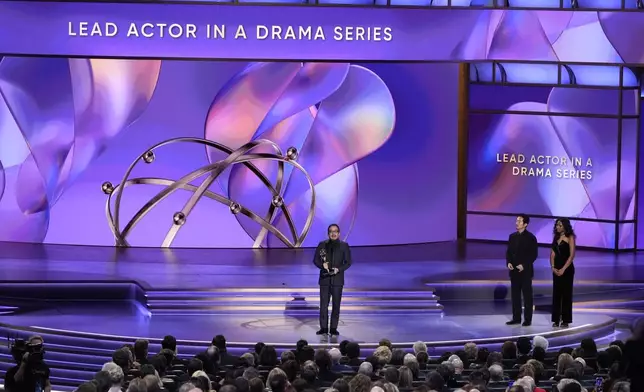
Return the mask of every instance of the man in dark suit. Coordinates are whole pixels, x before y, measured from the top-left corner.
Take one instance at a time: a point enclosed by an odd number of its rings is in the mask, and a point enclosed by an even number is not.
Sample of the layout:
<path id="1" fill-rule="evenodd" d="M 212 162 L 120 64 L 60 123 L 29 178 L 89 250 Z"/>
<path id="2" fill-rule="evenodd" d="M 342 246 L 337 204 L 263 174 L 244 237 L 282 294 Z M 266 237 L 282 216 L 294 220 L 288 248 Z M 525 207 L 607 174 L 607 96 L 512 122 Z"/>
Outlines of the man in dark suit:
<path id="1" fill-rule="evenodd" d="M 331 224 L 328 228 L 328 239 L 319 243 L 316 249 L 314 259 L 314 265 L 320 269 L 319 283 L 320 287 L 320 329 L 316 334 L 321 335 L 330 333 L 332 335 L 339 335 L 337 328 L 339 320 L 340 308 L 343 287 L 344 285 L 344 273 L 351 265 L 351 257 L 349 245 L 345 242 L 340 240 L 340 227 L 336 224 Z M 332 307 L 330 328 L 329 330 L 328 309 L 330 299 L 332 302 Z"/>
<path id="2" fill-rule="evenodd" d="M 533 266 L 538 254 L 538 244 L 535 236 L 527 230 L 530 220 L 529 216 L 521 213 L 516 220 L 516 231 L 510 235 L 506 255 L 506 261 L 511 281 L 511 288 L 512 308 L 513 318 L 505 324 L 510 325 L 516 325 L 521 323 L 522 310 L 521 305 L 521 297 L 523 296 L 524 317 L 523 326 L 530 326 L 532 322 L 533 308 L 533 295 L 532 280 L 534 276 L 534 270 Z"/>
<path id="3" fill-rule="evenodd" d="M 644 375 L 642 371 L 644 368 L 644 357 L 642 354 L 644 351 L 644 318 L 635 319 L 632 330 L 633 335 L 631 337 L 626 343 L 624 348 L 622 360 L 626 375 L 630 379 L 631 385 L 631 390 L 636 391 L 644 391 Z"/>

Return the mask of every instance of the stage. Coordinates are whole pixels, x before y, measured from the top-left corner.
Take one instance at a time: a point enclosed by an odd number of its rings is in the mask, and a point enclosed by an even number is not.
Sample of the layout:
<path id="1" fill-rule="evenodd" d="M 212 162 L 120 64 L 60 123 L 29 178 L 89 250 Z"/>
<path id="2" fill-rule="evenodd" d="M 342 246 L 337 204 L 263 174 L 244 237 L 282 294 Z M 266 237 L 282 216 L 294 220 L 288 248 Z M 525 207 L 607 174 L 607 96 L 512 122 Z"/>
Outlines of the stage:
<path id="1" fill-rule="evenodd" d="M 150 338 L 154 352 L 164 334 L 174 334 L 181 342 L 181 354 L 189 356 L 203 350 L 215 334 L 225 334 L 232 352 L 246 351 L 259 341 L 275 345 L 279 349 L 291 348 L 299 338 L 306 338 L 314 347 L 326 347 L 345 339 L 360 342 L 365 355 L 382 338 L 389 338 L 396 346 L 409 349 L 415 340 L 426 341 L 433 355 L 453 350 L 471 340 L 495 350 L 505 341 L 520 336 L 545 335 L 554 348 L 576 342 L 585 337 L 592 337 L 602 344 L 615 339 L 644 308 L 644 259 L 640 255 L 579 251 L 576 261 L 575 322 L 569 329 L 552 329 L 548 314 L 551 290 L 547 265 L 548 249 L 541 249 L 534 280 L 536 313 L 531 327 L 505 326 L 510 314 L 503 245 L 475 243 L 437 243 L 433 244 L 383 247 L 357 247 L 353 249 L 354 264 L 347 274 L 339 338 L 322 338 L 315 335 L 318 325 L 317 271 L 312 265 L 312 250 L 207 250 L 177 249 L 170 251 L 139 248 L 122 249 L 72 246 L 1 245 L 0 332 L 3 336 L 16 337 L 40 334 L 46 339 L 48 361 L 54 369 L 54 384 L 65 387 L 86 379 L 106 361 L 114 349 L 137 338 Z M 0 370 L 5 371 L 10 365 L 7 347 L 2 347 Z"/>

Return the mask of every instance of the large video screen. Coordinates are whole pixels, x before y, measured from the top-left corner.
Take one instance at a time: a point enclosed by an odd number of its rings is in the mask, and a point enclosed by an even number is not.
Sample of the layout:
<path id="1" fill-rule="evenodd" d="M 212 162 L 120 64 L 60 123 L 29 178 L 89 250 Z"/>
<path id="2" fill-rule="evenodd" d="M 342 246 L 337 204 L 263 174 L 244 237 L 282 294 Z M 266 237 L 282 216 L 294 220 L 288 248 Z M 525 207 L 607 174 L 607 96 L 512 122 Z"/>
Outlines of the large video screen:
<path id="1" fill-rule="evenodd" d="M 507 216 L 508 230 L 512 230 L 515 214 L 524 213 L 540 216 L 539 224 L 533 226 L 541 242 L 551 242 L 553 217 L 568 217 L 587 234 L 579 240 L 582 245 L 611 248 L 616 244 L 632 244 L 636 179 L 638 90 L 621 91 L 615 88 L 535 87 L 511 87 L 495 85 L 472 85 L 469 117 L 468 194 L 468 211 L 477 217 L 469 218 L 468 234 L 470 238 L 493 239 L 483 232 L 483 227 L 497 226 L 504 220 L 498 217 Z M 625 239 L 615 239 L 617 221 L 626 223 L 617 234 Z M 507 232 L 494 239 L 506 240 Z"/>
<path id="2" fill-rule="evenodd" d="M 272 216 L 265 216 L 271 205 L 286 206 L 298 235 L 311 217 L 310 230 L 299 246 L 314 246 L 326 236 L 328 224 L 337 222 L 351 245 L 378 245 L 453 240 L 456 232 L 457 64 L 250 63 L 246 62 L 43 58 L 4 57 L 0 63 L 0 222 L 0 241 L 94 245 L 114 245 L 115 240 L 106 218 L 107 182 L 118 188 L 129 166 L 155 144 L 175 138 L 205 139 L 235 150 L 256 140 L 263 145 L 250 152 L 267 159 L 253 159 L 254 166 L 274 183 L 277 163 L 269 154 L 285 156 L 292 146 L 292 159 L 302 167 L 285 164 L 280 203 L 243 163 L 227 166 L 208 187 L 211 197 L 204 197 L 178 223 L 177 212 L 182 211 L 207 174 L 158 201 L 130 231 L 126 242 L 131 246 L 162 246 L 169 230 L 182 225 L 171 247 L 276 247 L 287 246 L 274 234 L 220 200 L 233 200 L 290 237 L 281 206 Z M 191 141 L 164 145 L 136 164 L 129 178 L 149 179 L 121 190 L 118 229 L 123 230 L 138 211 L 173 182 L 203 167 L 225 161 L 230 155 Z"/>

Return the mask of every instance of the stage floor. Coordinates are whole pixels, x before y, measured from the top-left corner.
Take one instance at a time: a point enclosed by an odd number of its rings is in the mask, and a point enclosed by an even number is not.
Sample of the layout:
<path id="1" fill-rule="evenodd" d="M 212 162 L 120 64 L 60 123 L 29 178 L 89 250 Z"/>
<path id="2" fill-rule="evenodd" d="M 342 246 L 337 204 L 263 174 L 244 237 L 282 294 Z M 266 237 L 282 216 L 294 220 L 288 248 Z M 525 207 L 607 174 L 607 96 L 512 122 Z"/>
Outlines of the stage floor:
<path id="1" fill-rule="evenodd" d="M 312 265 L 314 249 L 291 250 L 215 249 L 186 249 L 120 248 L 0 243 L 0 282 L 136 282 L 147 289 L 189 289 L 291 287 L 316 287 L 318 270 Z M 347 273 L 347 287 L 366 289 L 411 289 L 436 283 L 461 282 L 482 282 L 507 281 L 508 277 L 504 259 L 505 246 L 501 244 L 467 243 L 446 242 L 430 244 L 352 248 L 353 265 Z M 644 255 L 637 253 L 620 254 L 579 250 L 576 260 L 576 282 L 644 283 Z M 541 248 L 535 267 L 535 280 L 548 282 L 552 279 L 548 262 L 550 248 Z"/>
<path id="2" fill-rule="evenodd" d="M 614 332 L 615 320 L 609 316 L 590 314 L 575 314 L 575 323 L 568 330 L 552 328 L 548 314 L 536 313 L 531 327 L 505 326 L 510 317 L 504 314 L 438 315 L 414 315 L 405 317 L 384 315 L 342 316 L 339 328 L 341 336 L 330 341 L 328 337 L 319 337 L 315 333 L 319 326 L 317 316 L 303 316 L 297 317 L 273 315 L 205 315 L 188 317 L 167 315 L 148 318 L 123 311 L 115 312 L 98 312 L 88 309 L 84 311 L 76 310 L 71 314 L 62 314 L 56 311 L 47 311 L 26 315 L 0 317 L 0 323 L 34 327 L 44 330 L 73 331 L 87 334 L 116 336 L 125 341 L 140 338 L 162 339 L 168 333 L 180 340 L 200 341 L 205 348 L 215 333 L 226 335 L 231 347 L 251 348 L 258 340 L 279 347 L 293 346 L 297 340 L 302 338 L 317 346 L 325 346 L 333 341 L 350 340 L 369 346 L 375 344 L 384 337 L 390 338 L 399 346 L 410 348 L 415 341 L 425 341 L 428 345 L 442 351 L 450 347 L 461 347 L 469 341 L 484 343 L 501 343 L 522 336 L 540 335 L 560 337 L 596 330 L 596 338 L 610 335 Z M 572 339 L 565 338 L 564 343 Z"/>
<path id="3" fill-rule="evenodd" d="M 381 247 L 352 248 L 353 264 L 347 275 L 338 339 L 316 337 L 318 305 L 317 271 L 312 264 L 313 250 L 194 250 L 124 249 L 65 246 L 0 244 L 0 335 L 14 337 L 26 337 L 36 333 L 44 336 L 55 387 L 69 389 L 90 378 L 111 356 L 113 350 L 138 338 L 150 338 L 152 353 L 159 349 L 160 338 L 167 334 L 176 335 L 185 357 L 202 351 L 215 334 L 225 334 L 232 352 L 240 353 L 249 349 L 258 341 L 274 344 L 278 350 L 292 348 L 298 339 L 305 338 L 315 347 L 327 347 L 345 339 L 360 342 L 366 356 L 382 338 L 388 338 L 398 347 L 409 349 L 413 341 L 424 340 L 434 355 L 457 349 L 470 340 L 496 351 L 504 341 L 522 336 L 544 335 L 548 337 L 551 348 L 575 344 L 585 337 L 593 337 L 600 344 L 626 337 L 628 324 L 644 313 L 644 255 L 579 251 L 576 260 L 574 323 L 570 329 L 552 329 L 549 317 L 551 298 L 551 275 L 548 265 L 549 248 L 541 248 L 534 279 L 536 312 L 531 327 L 509 327 L 504 324 L 509 319 L 508 276 L 504 260 L 505 248 L 503 244 L 450 243 Z M 0 347 L 0 375 L 12 364 L 6 347 Z"/>
<path id="4" fill-rule="evenodd" d="M 312 265 L 313 250 L 185 249 L 168 250 L 135 248 L 122 249 L 70 246 L 11 244 L 1 244 L 0 295 L 6 308 L 16 307 L 0 318 L 3 324 L 15 326 L 35 326 L 89 333 L 158 338 L 170 332 L 185 340 L 206 341 L 215 333 L 225 333 L 229 340 L 245 345 L 261 340 L 287 345 L 302 337 L 315 340 L 314 332 L 318 327 L 315 307 L 293 314 L 283 311 L 290 298 L 304 298 L 308 305 L 317 305 L 317 271 Z M 509 316 L 508 277 L 504 259 L 504 244 L 454 243 L 377 247 L 357 247 L 353 249 L 354 264 L 348 272 L 343 304 L 347 310 L 341 316 L 341 330 L 344 338 L 371 344 L 386 336 L 396 342 L 495 339 L 551 331 L 548 315 L 551 291 L 551 276 L 548 266 L 549 249 L 543 247 L 535 267 L 535 301 L 537 314 L 531 328 L 510 328 L 503 325 Z M 625 322 L 641 313 L 644 301 L 644 259 L 641 255 L 579 251 L 576 258 L 575 325 L 602 325 L 611 317 Z M 209 327 L 183 329 L 182 322 L 187 317 L 196 324 Z M 133 298 L 143 305 L 124 308 L 119 303 Z M 378 311 L 383 298 L 370 298 L 386 296 L 390 304 L 387 311 Z M 443 306 L 426 312 L 430 299 Z"/>

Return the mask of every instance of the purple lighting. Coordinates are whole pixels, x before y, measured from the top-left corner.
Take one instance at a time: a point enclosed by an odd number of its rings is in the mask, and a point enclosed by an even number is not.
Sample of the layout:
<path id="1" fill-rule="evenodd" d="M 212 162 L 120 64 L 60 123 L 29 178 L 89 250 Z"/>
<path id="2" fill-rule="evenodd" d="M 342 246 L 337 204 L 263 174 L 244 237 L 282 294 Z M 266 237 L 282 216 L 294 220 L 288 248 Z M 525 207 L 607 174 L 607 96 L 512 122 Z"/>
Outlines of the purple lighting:
<path id="1" fill-rule="evenodd" d="M 631 38 L 643 35 L 644 15 L 640 12 L 605 12 L 574 10 L 530 10 L 453 8 L 449 9 L 380 7 L 329 7 L 273 6 L 210 4 L 61 3 L 8 1 L 0 5 L 0 52 L 15 55 L 33 54 L 71 56 L 102 56 L 158 58 L 211 58 L 283 60 L 373 61 L 377 60 L 400 61 L 555 61 L 586 63 L 636 64 L 644 62 L 644 49 Z M 118 28 L 118 33 L 80 36 L 80 25 L 91 20 L 88 30 L 96 25 L 103 30 L 108 23 Z M 161 37 L 157 24 L 175 25 Z M 215 38 L 213 25 L 225 33 Z"/>
<path id="2" fill-rule="evenodd" d="M 253 63 L 232 78 L 218 94 L 210 108 L 206 122 L 206 138 L 235 148 L 251 140 L 264 139 L 274 141 L 284 151 L 291 147 L 298 151 L 297 161 L 309 174 L 315 185 L 316 206 L 313 233 L 324 232 L 329 222 L 335 222 L 345 229 L 343 236 L 348 238 L 356 216 L 359 186 L 357 162 L 379 149 L 390 137 L 394 129 L 395 115 L 394 101 L 384 82 L 373 72 L 363 67 L 339 63 Z M 268 200 L 271 195 L 263 195 L 266 188 L 245 166 L 237 165 L 219 183 L 231 199 L 247 207 L 252 205 L 260 211 L 262 200 Z M 306 179 L 287 166 L 284 176 L 286 181 L 284 197 L 291 215 L 297 226 L 303 225 L 309 213 L 311 194 Z M 237 215 L 239 223 L 255 242 L 272 247 L 283 245 L 270 234 L 264 239 L 258 237 L 257 226 Z M 269 178 L 276 178 L 278 166 L 267 163 L 257 166 Z M 270 222 L 282 229 L 286 229 L 286 221 L 282 213 Z M 207 149 L 210 163 L 221 159 L 214 149 Z M 320 239 L 313 237 L 304 242 L 304 246 L 315 246 Z"/>
<path id="3" fill-rule="evenodd" d="M 296 162 L 304 167 L 314 181 L 317 202 L 312 228 L 303 246 L 313 246 L 324 236 L 329 222 L 338 222 L 353 245 L 412 243 L 454 239 L 453 220 L 455 197 L 455 165 L 427 178 L 425 168 L 441 166 L 448 152 L 455 151 L 456 135 L 442 130 L 456 125 L 456 65 L 400 65 L 378 64 L 195 62 L 147 60 L 98 60 L 7 57 L 0 64 L 0 88 L 6 101 L 0 125 L 0 160 L 4 168 L 4 192 L 0 200 L 0 219 L 15 222 L 16 227 L 0 227 L 0 240 L 9 241 L 104 245 L 115 244 L 105 217 L 105 195 L 101 190 L 106 181 L 117 186 L 130 163 L 157 143 L 173 138 L 204 138 L 234 147 L 265 138 L 279 145 L 284 154 L 294 147 Z M 173 247 L 221 247 L 284 246 L 253 223 L 231 213 L 229 207 L 203 202 L 184 220 Z M 139 164 L 131 176 L 177 179 L 224 156 L 203 147 L 180 146 L 158 150 L 150 164 Z M 159 246 L 175 215 L 185 205 L 187 193 L 178 192 L 162 202 L 138 224 L 128 241 L 136 246 Z M 272 203 L 273 195 L 261 192 L 245 168 L 224 171 L 221 181 L 210 188 L 250 209 Z M 301 230 L 310 196 L 301 172 L 285 171 L 282 199 Z M 148 189 L 136 187 L 124 192 L 122 224 L 161 189 L 153 186 Z M 275 176 L 275 165 L 262 163 L 258 167 L 269 179 Z M 275 215 L 271 222 L 285 232 L 282 215 Z M 37 124 L 16 117 L 28 114 Z M 426 224 L 439 215 L 445 217 L 434 224 Z M 434 196 L 429 202 L 424 195 L 431 189 Z M 26 104 L 33 101 L 42 102 L 39 106 Z M 32 126 L 26 134 L 22 132 L 25 126 Z M 385 193 L 383 187 L 397 190 Z"/>
<path id="4" fill-rule="evenodd" d="M 468 211 L 472 213 L 468 218 L 468 238 L 506 240 L 508 227 L 512 227 L 516 213 L 537 214 L 530 227 L 542 243 L 551 243 L 554 217 L 580 218 L 572 222 L 582 245 L 605 248 L 634 248 L 635 190 L 636 185 L 638 89 L 601 88 L 565 86 L 561 87 L 490 86 L 473 84 L 472 88 L 469 123 Z M 616 239 L 616 224 L 621 225 Z M 494 216 L 500 213 L 508 216 Z M 619 190 L 617 179 L 620 175 Z"/>
<path id="5" fill-rule="evenodd" d="M 0 218 L 13 224 L 0 226 L 0 240 L 39 242 L 44 240 L 50 221 L 50 211 L 69 187 L 92 163 L 110 142 L 142 114 L 151 98 L 157 83 L 161 62 L 157 60 L 61 59 L 4 57 L 0 63 L 0 89 L 2 93 L 0 105 L 0 157 L 2 174 L 0 183 Z"/>

